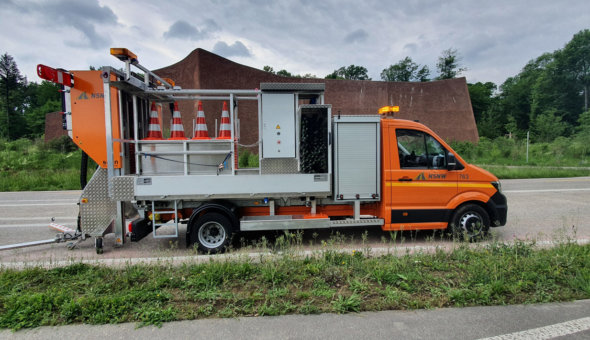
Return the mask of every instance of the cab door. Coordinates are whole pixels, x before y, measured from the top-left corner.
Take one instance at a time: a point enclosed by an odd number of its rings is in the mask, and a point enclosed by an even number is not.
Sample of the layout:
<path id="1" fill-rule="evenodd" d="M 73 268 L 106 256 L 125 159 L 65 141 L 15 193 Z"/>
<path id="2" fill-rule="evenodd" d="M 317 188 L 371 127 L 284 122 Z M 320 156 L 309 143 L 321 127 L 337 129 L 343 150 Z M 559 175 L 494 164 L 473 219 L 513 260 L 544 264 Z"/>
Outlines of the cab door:
<path id="1" fill-rule="evenodd" d="M 447 156 L 448 152 L 436 138 L 423 131 L 411 129 L 395 129 L 395 133 L 389 136 L 393 152 L 397 152 L 397 155 L 391 155 L 392 163 L 391 176 L 386 185 L 390 187 L 391 217 L 390 229 L 394 230 L 431 229 L 438 229 L 445 228 L 450 217 L 451 212 L 447 207 L 450 200 L 457 195 L 458 177 L 456 172 L 447 170 Z"/>

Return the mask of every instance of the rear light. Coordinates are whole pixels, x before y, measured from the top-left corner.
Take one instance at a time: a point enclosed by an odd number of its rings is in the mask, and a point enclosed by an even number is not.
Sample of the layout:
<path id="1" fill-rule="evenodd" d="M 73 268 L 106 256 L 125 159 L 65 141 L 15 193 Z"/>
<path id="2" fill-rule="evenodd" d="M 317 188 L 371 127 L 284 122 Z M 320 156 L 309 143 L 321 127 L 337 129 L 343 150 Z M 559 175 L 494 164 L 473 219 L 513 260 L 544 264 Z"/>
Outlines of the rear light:
<path id="1" fill-rule="evenodd" d="M 56 83 L 69 87 L 74 87 L 74 78 L 72 74 L 64 70 L 59 69 L 55 69 L 38 63 L 37 68 L 37 73 L 40 78 Z"/>
<path id="2" fill-rule="evenodd" d="M 133 221 L 132 221 L 128 223 L 128 233 L 132 233 L 132 229 L 134 228 L 132 228 L 133 224 Z"/>

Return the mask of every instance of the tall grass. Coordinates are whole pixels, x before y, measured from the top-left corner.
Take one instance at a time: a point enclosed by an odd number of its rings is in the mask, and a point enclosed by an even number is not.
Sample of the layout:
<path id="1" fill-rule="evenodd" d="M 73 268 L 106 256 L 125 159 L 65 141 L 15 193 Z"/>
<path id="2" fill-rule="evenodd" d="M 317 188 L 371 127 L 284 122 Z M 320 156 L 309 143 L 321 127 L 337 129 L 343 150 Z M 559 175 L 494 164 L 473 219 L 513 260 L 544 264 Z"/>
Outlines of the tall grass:
<path id="1" fill-rule="evenodd" d="M 52 190 L 80 189 L 80 184 L 79 180 L 80 174 L 81 152 L 66 136 L 46 144 L 41 140 L 20 139 L 15 141 L 0 140 L 0 191 Z M 95 163 L 88 168 L 95 168 Z"/>
<path id="2" fill-rule="evenodd" d="M 491 172 L 499 178 L 504 179 L 538 178 L 548 178 L 573 177 L 590 176 L 590 169 L 586 168 L 581 168 L 577 169 L 573 168 L 545 167 L 528 167 L 512 168 L 507 166 L 487 165 L 480 165 L 485 169 Z"/>
<path id="3" fill-rule="evenodd" d="M 51 269 L 30 268 L 24 270 L 0 269 L 0 327 L 15 329 L 76 323 L 96 324 L 130 322 L 158 325 L 165 321 L 203 318 L 293 314 L 338 313 L 400 309 L 435 308 L 453 306 L 497 305 L 590 299 L 590 245 L 582 246 L 565 241 L 552 249 L 540 249 L 532 243 L 518 241 L 514 244 L 494 243 L 473 247 L 462 245 L 449 252 L 439 250 L 434 253 L 370 256 L 370 250 L 342 252 L 329 247 L 313 255 L 303 257 L 283 244 L 275 246 L 285 250 L 272 257 L 261 256 L 259 263 L 246 259 L 171 266 L 130 265 L 122 269 L 80 264 Z"/>
<path id="4" fill-rule="evenodd" d="M 559 166 L 590 167 L 590 135 L 578 135 L 574 137 L 559 137 L 550 143 L 535 143 L 529 145 L 529 160 L 527 164 L 526 140 L 509 139 L 504 137 L 500 137 L 491 140 L 482 136 L 477 144 L 466 142 L 452 142 L 451 145 L 467 162 L 478 164 L 501 165 Z"/>

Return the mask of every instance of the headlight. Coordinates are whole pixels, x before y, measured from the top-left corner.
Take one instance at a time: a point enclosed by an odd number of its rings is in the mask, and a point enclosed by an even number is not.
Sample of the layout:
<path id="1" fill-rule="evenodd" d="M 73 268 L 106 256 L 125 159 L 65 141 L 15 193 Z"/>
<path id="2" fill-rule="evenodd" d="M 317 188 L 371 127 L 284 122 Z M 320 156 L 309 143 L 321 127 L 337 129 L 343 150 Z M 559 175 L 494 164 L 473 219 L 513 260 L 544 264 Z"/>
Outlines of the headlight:
<path id="1" fill-rule="evenodd" d="M 502 189 L 500 181 L 495 181 L 490 183 L 497 189 L 497 191 L 501 193 L 502 191 Z"/>

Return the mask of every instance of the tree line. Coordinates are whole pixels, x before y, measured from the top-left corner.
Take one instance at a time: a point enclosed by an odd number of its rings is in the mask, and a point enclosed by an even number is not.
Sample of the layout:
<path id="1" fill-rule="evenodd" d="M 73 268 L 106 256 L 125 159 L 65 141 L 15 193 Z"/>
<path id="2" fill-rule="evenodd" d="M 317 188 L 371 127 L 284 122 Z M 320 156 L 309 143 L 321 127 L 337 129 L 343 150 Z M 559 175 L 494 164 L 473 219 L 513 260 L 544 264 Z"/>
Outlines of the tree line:
<path id="1" fill-rule="evenodd" d="M 523 138 L 529 132 L 535 142 L 550 142 L 559 137 L 586 136 L 590 145 L 590 115 L 589 104 L 590 72 L 590 30 L 584 29 L 579 32 L 561 49 L 546 53 L 528 62 L 518 74 L 507 79 L 499 86 L 491 82 L 468 83 L 468 88 L 480 137 L 493 138 L 505 136 Z M 44 133 L 45 114 L 62 109 L 57 85 L 44 81 L 40 83 L 30 82 L 21 74 L 13 57 L 5 53 L 0 58 L 0 138 L 11 140 L 22 138 L 36 138 Z M 419 65 L 408 56 L 381 71 L 381 81 L 411 81 L 422 82 L 431 80 L 431 72 L 427 65 Z M 449 79 L 457 77 L 466 70 L 456 49 L 448 48 L 439 56 L 436 65 L 438 75 L 432 79 Z M 341 67 L 326 75 L 325 79 L 371 80 L 368 76 L 368 71 L 364 66 L 350 65 Z M 264 66 L 263 71 L 287 77 L 318 78 L 313 74 L 295 75 L 283 69 L 275 72 L 271 66 Z"/>
<path id="2" fill-rule="evenodd" d="M 567 137 L 575 135 L 586 134 L 590 135 L 589 89 L 590 85 L 590 30 L 585 29 L 575 34 L 563 48 L 550 53 L 546 53 L 528 62 L 519 74 L 509 78 L 499 86 L 490 82 L 469 84 L 469 91 L 480 136 L 491 138 L 507 135 L 523 138 L 529 131 L 535 141 L 550 142 L 561 136 Z"/>
<path id="3" fill-rule="evenodd" d="M 380 75 L 382 81 L 401 81 L 405 82 L 416 81 L 425 82 L 430 80 L 431 71 L 427 65 L 420 65 L 416 63 L 408 56 L 394 64 L 393 64 L 383 70 Z M 461 59 L 456 49 L 450 48 L 443 51 L 436 64 L 439 75 L 433 79 L 439 80 L 455 78 L 467 69 L 460 65 Z M 372 80 L 368 75 L 368 70 L 363 66 L 353 65 L 340 67 L 324 77 L 324 79 L 370 80 Z M 263 71 L 269 72 L 280 76 L 302 78 L 318 78 L 316 75 L 308 74 L 301 75 L 293 74 L 284 69 L 275 72 L 273 67 L 267 65 L 263 67 Z"/>
<path id="4" fill-rule="evenodd" d="M 44 135 L 45 116 L 47 113 L 61 110 L 61 99 L 58 91 L 59 87 L 53 83 L 45 81 L 40 83 L 30 82 L 21 74 L 13 57 L 5 53 L 0 58 L 0 137 L 9 140 L 13 140 L 21 138 L 35 138 Z"/>

